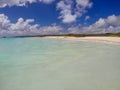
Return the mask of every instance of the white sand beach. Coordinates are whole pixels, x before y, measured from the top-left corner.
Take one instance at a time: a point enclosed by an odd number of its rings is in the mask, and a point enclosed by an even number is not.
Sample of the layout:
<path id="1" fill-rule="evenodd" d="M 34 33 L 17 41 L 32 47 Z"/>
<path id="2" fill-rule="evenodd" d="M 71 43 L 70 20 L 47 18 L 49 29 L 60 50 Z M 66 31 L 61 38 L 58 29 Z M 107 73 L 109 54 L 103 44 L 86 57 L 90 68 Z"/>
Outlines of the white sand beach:
<path id="1" fill-rule="evenodd" d="M 87 37 L 76 37 L 62 36 L 47 36 L 43 38 L 48 38 L 61 39 L 68 40 L 81 41 L 85 41 L 98 42 L 106 43 L 111 44 L 115 44 L 120 45 L 120 37 L 109 37 L 101 36 L 103 37 L 98 36 L 97 38 L 97 36 Z"/>

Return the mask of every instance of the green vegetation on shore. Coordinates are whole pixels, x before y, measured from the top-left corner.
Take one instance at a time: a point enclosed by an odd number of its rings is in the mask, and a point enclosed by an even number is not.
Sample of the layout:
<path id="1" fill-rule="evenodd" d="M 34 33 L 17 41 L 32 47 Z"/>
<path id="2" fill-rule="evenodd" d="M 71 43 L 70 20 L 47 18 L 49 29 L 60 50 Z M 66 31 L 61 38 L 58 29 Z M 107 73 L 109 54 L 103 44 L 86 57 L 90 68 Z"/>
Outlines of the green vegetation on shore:
<path id="1" fill-rule="evenodd" d="M 103 37 L 101 36 L 112 37 L 120 37 L 120 33 L 107 33 L 103 34 L 66 34 L 52 35 L 42 35 L 28 36 L 12 36 L 15 37 L 19 37 L 17 38 L 22 37 L 24 38 L 25 37 L 41 37 L 54 36 L 64 36 L 68 37 L 66 36 L 71 37 L 92 37 L 96 36 Z M 5 38 L 7 37 L 2 37 Z"/>
<path id="2" fill-rule="evenodd" d="M 120 33 L 105 33 L 105 34 L 64 34 L 64 35 L 56 35 L 56 36 L 87 37 L 88 36 L 90 37 L 90 36 L 107 36 L 107 37 L 120 37 Z M 55 36 L 55 35 L 54 36 Z"/>

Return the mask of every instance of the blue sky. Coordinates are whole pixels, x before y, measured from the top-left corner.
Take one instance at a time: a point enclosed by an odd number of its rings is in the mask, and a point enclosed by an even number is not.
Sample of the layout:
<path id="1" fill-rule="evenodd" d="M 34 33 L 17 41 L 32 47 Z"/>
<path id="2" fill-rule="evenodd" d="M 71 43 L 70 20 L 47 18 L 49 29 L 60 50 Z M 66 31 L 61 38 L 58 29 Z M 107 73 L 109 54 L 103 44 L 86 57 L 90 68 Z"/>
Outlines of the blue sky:
<path id="1" fill-rule="evenodd" d="M 118 24 L 120 17 L 120 1 L 118 0 L 22 0 L 22 3 L 21 0 L 15 1 L 17 0 L 0 0 L 0 16 L 1 14 L 0 20 L 1 18 L 0 25 L 1 32 L 0 35 L 2 36 L 7 35 L 19 35 L 18 31 L 17 30 L 23 34 L 19 34 L 22 35 L 33 34 L 50 34 L 69 33 L 99 33 L 114 32 L 112 33 L 120 32 L 120 25 Z M 34 31 L 34 33 L 29 30 L 20 30 L 23 29 L 28 29 L 33 28 L 38 31 Z M 20 17 L 21 19 L 22 17 L 21 22 L 25 24 L 23 28 L 19 21 Z M 30 19 L 33 19 L 33 21 L 27 22 L 26 21 Z M 6 23 L 6 24 L 4 27 L 2 23 Z M 9 21 L 7 23 L 3 20 Z M 21 27 L 19 28 L 18 23 Z M 13 30 L 9 31 L 11 30 L 9 29 L 15 29 Z M 6 26 L 8 24 L 10 25 Z M 55 31 L 53 30 L 54 28 L 55 30 Z M 21 32 L 23 31 L 24 33 Z M 36 28 L 35 26 L 36 24 Z"/>

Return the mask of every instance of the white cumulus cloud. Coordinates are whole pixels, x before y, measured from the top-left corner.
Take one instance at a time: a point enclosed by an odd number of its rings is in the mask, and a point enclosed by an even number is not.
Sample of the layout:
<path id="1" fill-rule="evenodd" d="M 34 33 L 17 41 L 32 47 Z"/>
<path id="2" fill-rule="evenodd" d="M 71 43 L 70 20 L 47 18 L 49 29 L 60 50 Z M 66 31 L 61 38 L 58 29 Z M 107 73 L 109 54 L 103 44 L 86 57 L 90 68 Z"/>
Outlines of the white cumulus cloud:
<path id="1" fill-rule="evenodd" d="M 17 22 L 18 23 L 12 24 L 11 25 L 10 29 L 13 30 L 20 30 L 24 31 L 25 30 L 30 29 L 31 26 L 30 23 L 34 22 L 34 19 L 27 19 L 25 22 L 23 18 L 19 18 Z"/>
<path id="2" fill-rule="evenodd" d="M 38 0 L 41 2 L 48 4 L 53 2 L 54 1 L 56 0 Z"/>
<path id="3" fill-rule="evenodd" d="M 90 19 L 90 16 L 86 16 L 85 18 L 85 22 L 86 21 Z"/>
<path id="4" fill-rule="evenodd" d="M 68 32 L 71 33 L 75 34 L 84 33 L 116 33 L 120 32 L 120 15 L 116 16 L 117 15 L 110 15 L 112 16 L 108 16 L 107 18 L 101 18 L 97 21 L 91 25 L 87 26 L 74 26 L 73 28 L 73 26 L 69 28 L 68 27 Z"/>
<path id="5" fill-rule="evenodd" d="M 0 30 L 6 30 L 10 25 L 10 21 L 7 16 L 3 15 L 5 14 L 0 14 Z"/>
<path id="6" fill-rule="evenodd" d="M 36 35 L 48 35 L 61 34 L 63 30 L 63 29 L 62 27 L 55 24 L 48 26 L 41 26 L 38 24 L 32 24 L 34 21 L 34 19 L 30 19 L 24 20 L 23 18 L 19 18 L 17 22 L 15 23 L 11 23 L 11 22 L 7 16 L 3 14 L 0 14 L 0 37 L 4 37 L 8 36 L 6 37 L 13 36 L 21 36 Z"/>
<path id="7" fill-rule="evenodd" d="M 59 18 L 62 19 L 63 23 L 71 23 L 76 21 L 77 19 L 78 18 L 84 14 L 86 12 L 87 8 L 91 8 L 92 6 L 92 2 L 91 4 L 90 0 L 62 0 L 58 2 L 57 5 L 57 9 L 60 10 L 60 14 Z"/>
<path id="8" fill-rule="evenodd" d="M 40 2 L 48 4 L 53 2 L 55 0 L 0 0 L 0 8 L 6 7 L 7 6 L 11 7 L 12 6 L 25 6 L 27 3 L 31 3 L 29 4 L 34 3 Z"/>
<path id="9" fill-rule="evenodd" d="M 60 26 L 53 25 L 49 26 L 44 26 L 40 28 L 40 33 L 39 31 L 40 35 L 51 35 L 62 34 L 63 30 L 64 29 Z"/>

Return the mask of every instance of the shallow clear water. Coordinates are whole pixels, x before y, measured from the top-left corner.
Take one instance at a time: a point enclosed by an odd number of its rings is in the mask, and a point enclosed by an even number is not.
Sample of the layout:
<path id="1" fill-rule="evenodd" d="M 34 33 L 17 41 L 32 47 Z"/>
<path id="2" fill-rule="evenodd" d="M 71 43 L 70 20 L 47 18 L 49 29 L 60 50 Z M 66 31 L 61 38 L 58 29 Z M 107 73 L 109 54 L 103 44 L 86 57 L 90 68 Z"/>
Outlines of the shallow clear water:
<path id="1" fill-rule="evenodd" d="M 112 45 L 100 43 L 87 42 L 71 41 L 60 40 L 54 39 L 32 38 L 1 38 L 0 41 L 0 90 L 120 90 L 120 46 L 118 45 Z"/>

